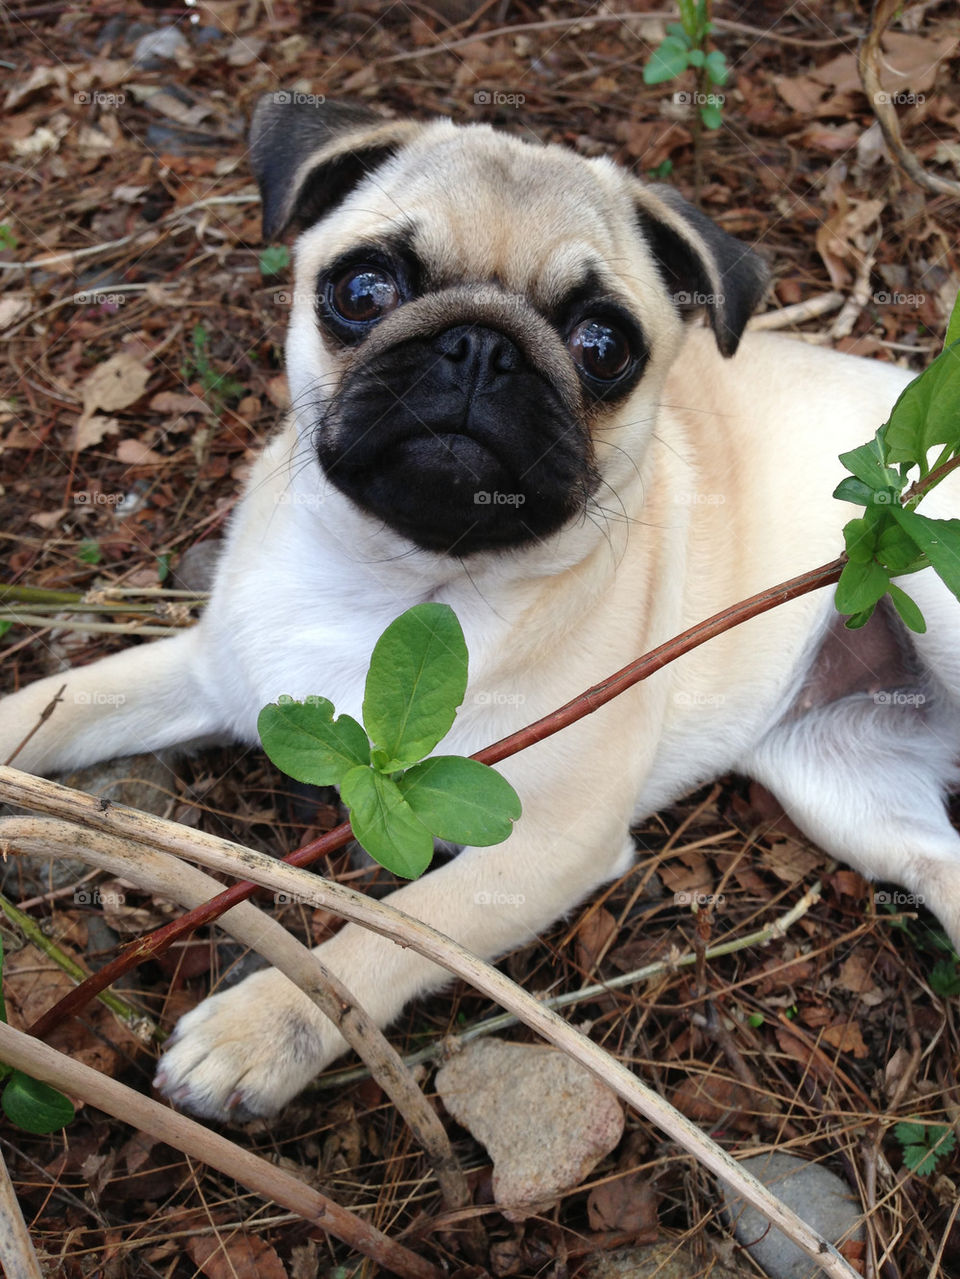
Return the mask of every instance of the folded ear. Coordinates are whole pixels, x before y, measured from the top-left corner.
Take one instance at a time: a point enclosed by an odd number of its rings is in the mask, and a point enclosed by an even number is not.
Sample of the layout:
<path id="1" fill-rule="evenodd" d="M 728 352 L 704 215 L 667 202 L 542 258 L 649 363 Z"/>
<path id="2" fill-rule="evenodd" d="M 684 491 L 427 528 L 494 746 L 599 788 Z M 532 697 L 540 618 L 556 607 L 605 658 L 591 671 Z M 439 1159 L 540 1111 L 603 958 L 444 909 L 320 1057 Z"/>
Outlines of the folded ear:
<path id="1" fill-rule="evenodd" d="M 723 231 L 711 220 L 669 187 L 640 185 L 635 185 L 635 199 L 639 222 L 648 246 L 656 260 L 668 289 L 680 310 L 691 311 L 705 307 L 720 352 L 727 357 L 734 355 L 749 317 L 764 293 L 768 278 L 767 266 L 755 252 Z"/>
<path id="2" fill-rule="evenodd" d="M 306 95 L 281 90 L 261 97 L 255 109 L 250 132 L 251 164 L 261 192 L 264 239 L 275 239 L 293 223 L 303 226 L 312 224 L 343 199 L 370 172 L 374 170 L 423 127 L 413 122 L 389 120 L 364 107 L 330 102 L 313 103 Z"/>

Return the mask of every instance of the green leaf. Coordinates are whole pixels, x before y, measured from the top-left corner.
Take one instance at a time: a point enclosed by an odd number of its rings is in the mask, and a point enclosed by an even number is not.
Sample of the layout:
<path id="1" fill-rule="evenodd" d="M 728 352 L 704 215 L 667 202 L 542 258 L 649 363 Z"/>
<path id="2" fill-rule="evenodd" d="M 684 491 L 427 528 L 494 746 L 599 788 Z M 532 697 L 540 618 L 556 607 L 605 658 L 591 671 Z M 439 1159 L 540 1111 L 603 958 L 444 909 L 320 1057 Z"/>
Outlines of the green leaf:
<path id="1" fill-rule="evenodd" d="M 700 107 L 700 114 L 702 122 L 707 129 L 717 129 L 722 125 L 723 119 L 721 107 L 712 104 L 708 104 Z"/>
<path id="2" fill-rule="evenodd" d="M 897 505 L 891 509 L 895 520 L 927 557 L 940 577 L 955 596 L 960 600 L 960 519 L 941 520 L 930 518 Z"/>
<path id="3" fill-rule="evenodd" d="M 290 263 L 290 252 L 284 245 L 272 245 L 265 248 L 259 256 L 259 266 L 261 273 L 265 278 L 281 273 Z"/>
<path id="4" fill-rule="evenodd" d="M 935 445 L 946 445 L 953 451 L 960 449 L 960 343 L 956 343 L 941 352 L 926 370 L 904 388 L 881 432 L 888 463 L 926 463 L 926 453 Z"/>
<path id="5" fill-rule="evenodd" d="M 956 298 L 948 324 L 944 345 L 944 350 L 960 340 L 960 292 Z"/>
<path id="6" fill-rule="evenodd" d="M 882 529 L 876 543 L 876 558 L 894 575 L 899 576 L 917 571 L 928 566 L 929 562 L 926 556 L 918 553 L 917 546 L 911 537 L 895 522 L 895 518 L 891 515 L 890 521 Z"/>
<path id="7" fill-rule="evenodd" d="M 418 818 L 435 836 L 464 845 L 485 846 L 501 842 L 510 835 L 514 822 L 521 814 L 520 800 L 510 784 L 495 770 L 474 760 L 455 756 L 441 756 L 426 760 L 407 770 L 397 782 L 398 788 Z"/>
<path id="8" fill-rule="evenodd" d="M 934 992 L 944 998 L 953 998 L 960 993 L 960 968 L 955 960 L 943 958 L 937 961 L 932 968 L 929 978 L 929 985 Z"/>
<path id="9" fill-rule="evenodd" d="M 875 610 L 876 605 L 871 605 L 870 607 L 848 617 L 845 623 L 845 629 L 855 630 L 862 628 L 871 618 Z"/>
<path id="10" fill-rule="evenodd" d="M 676 37 L 686 44 L 687 40 L 686 33 L 681 23 L 672 22 L 667 24 L 665 28 L 667 35 Z"/>
<path id="11" fill-rule="evenodd" d="M 705 67 L 712 83 L 717 86 L 722 86 L 726 84 L 729 74 L 729 69 L 724 53 L 718 50 L 713 50 L 706 56 Z"/>
<path id="12" fill-rule="evenodd" d="M 891 467 L 884 465 L 884 457 L 879 439 L 875 437 L 873 441 L 840 455 L 840 462 L 873 491 L 892 488 L 899 490 L 901 482 L 900 476 Z"/>
<path id="13" fill-rule="evenodd" d="M 675 78 L 688 68 L 689 46 L 685 39 L 675 36 L 667 36 L 661 44 L 653 53 L 644 68 L 643 75 L 644 83 L 650 85 L 658 84 Z"/>
<path id="14" fill-rule="evenodd" d="M 702 49 L 694 48 L 689 51 L 688 58 L 689 65 L 698 69 L 704 66 L 706 57 Z"/>
<path id="15" fill-rule="evenodd" d="M 81 562 L 92 565 L 100 564 L 102 557 L 102 552 L 100 547 L 96 541 L 90 540 L 86 540 L 81 542 L 77 552 L 77 557 Z"/>
<path id="16" fill-rule="evenodd" d="M 382 768 L 389 772 L 427 756 L 450 729 L 465 693 L 469 661 L 463 633 L 455 613 L 447 604 L 427 603 L 409 609 L 386 628 L 374 648 L 367 677 L 363 707 L 364 724 L 375 746 L 389 758 Z"/>
<path id="17" fill-rule="evenodd" d="M 274 764 L 289 776 L 299 781 L 315 785 L 337 785 L 346 773 L 359 765 L 370 765 L 370 748 L 366 733 L 360 724 L 348 715 L 333 719 L 334 705 L 326 698 L 310 697 L 304 702 L 283 698 L 264 707 L 258 717 L 257 728 L 265 751 Z"/>
<path id="18" fill-rule="evenodd" d="M 908 1167 L 919 1177 L 933 1172 L 941 1158 L 950 1153 L 956 1145 L 956 1137 L 951 1128 L 945 1125 L 910 1123 L 898 1123 L 893 1131 L 903 1146 L 904 1160 Z"/>
<path id="19" fill-rule="evenodd" d="M 907 627 L 915 633 L 922 634 L 926 632 L 926 623 L 919 607 L 914 600 L 893 582 L 888 582 L 888 592 L 897 612 Z"/>
<path id="20" fill-rule="evenodd" d="M 35 1134 L 42 1135 L 57 1131 L 71 1122 L 75 1116 L 74 1107 L 67 1097 L 47 1084 L 34 1079 L 19 1070 L 14 1070 L 0 1098 L 0 1105 L 10 1121 L 19 1127 Z"/>
<path id="21" fill-rule="evenodd" d="M 840 613 L 855 614 L 874 606 L 886 593 L 889 582 L 889 576 L 877 562 L 872 559 L 866 563 L 850 561 L 844 566 L 836 591 L 836 607 Z"/>
<path id="22" fill-rule="evenodd" d="M 350 810 L 350 819 L 354 835 L 367 852 L 394 874 L 410 879 L 417 878 L 429 865 L 434 852 L 433 837 L 406 802 L 396 782 L 368 767 L 356 767 L 346 774 L 341 783 L 341 798 Z"/>
<path id="23" fill-rule="evenodd" d="M 846 553 L 850 562 L 866 564 L 873 560 L 876 548 L 876 531 L 875 524 L 865 517 L 849 521 L 844 527 L 843 532 Z"/>
<path id="24" fill-rule="evenodd" d="M 833 493 L 833 497 L 840 500 L 863 506 L 868 505 L 871 501 L 874 490 L 862 481 L 853 476 L 848 476 L 842 480 Z"/>

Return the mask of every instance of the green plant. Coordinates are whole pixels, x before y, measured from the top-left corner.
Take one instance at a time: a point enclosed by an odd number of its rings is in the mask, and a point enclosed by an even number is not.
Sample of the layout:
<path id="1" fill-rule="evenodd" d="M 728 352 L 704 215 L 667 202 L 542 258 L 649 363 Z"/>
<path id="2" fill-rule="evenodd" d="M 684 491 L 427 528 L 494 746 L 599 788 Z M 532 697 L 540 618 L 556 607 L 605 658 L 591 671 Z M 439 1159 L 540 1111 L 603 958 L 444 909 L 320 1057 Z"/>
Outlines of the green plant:
<path id="1" fill-rule="evenodd" d="M 424 871 L 432 858 L 434 837 L 458 843 L 485 846 L 506 839 L 521 811 L 520 801 L 504 777 L 485 765 L 457 755 L 426 758 L 450 730 L 467 688 L 468 656 L 462 630 L 452 608 L 429 602 L 411 608 L 390 624 L 377 642 L 370 661 L 362 710 L 363 726 L 346 713 L 334 719 L 334 705 L 326 698 L 313 696 L 300 701 L 284 697 L 262 709 L 257 727 L 266 753 L 281 770 L 298 781 L 319 785 L 338 784 L 356 838 L 375 859 L 398 875 L 412 879 Z"/>
<path id="2" fill-rule="evenodd" d="M 942 958 L 935 963 L 930 973 L 929 980 L 929 985 L 934 992 L 943 998 L 952 998 L 960 994 L 960 967 L 954 954 L 948 958 Z"/>
<path id="3" fill-rule="evenodd" d="M 75 1115 L 74 1107 L 67 1097 L 55 1089 L 10 1066 L 0 1063 L 0 1081 L 6 1080 L 0 1100 L 0 1106 L 9 1120 L 18 1127 L 41 1136 L 56 1131 L 71 1123 Z M 0 1021 L 7 1022 L 5 1003 L 0 987 Z M 2 976 L 4 953 L 0 940 L 0 979 Z"/>
<path id="4" fill-rule="evenodd" d="M 197 323 L 192 330 L 192 358 L 184 363 L 180 371 L 184 382 L 200 381 L 204 394 L 211 407 L 218 415 L 222 413 L 228 401 L 238 399 L 245 393 L 243 385 L 225 374 L 218 373 L 213 365 L 209 350 L 210 336 L 203 324 Z"/>
<path id="5" fill-rule="evenodd" d="M 258 258 L 260 272 L 264 278 L 279 274 L 290 264 L 290 254 L 286 246 L 278 245 L 271 245 L 262 250 Z"/>
<path id="6" fill-rule="evenodd" d="M 894 1132 L 903 1149 L 904 1161 L 909 1169 L 917 1175 L 922 1176 L 933 1172 L 942 1158 L 951 1153 L 956 1144 L 956 1136 L 950 1126 L 925 1123 L 916 1118 L 908 1122 L 897 1123 Z"/>
<path id="7" fill-rule="evenodd" d="M 8 249 L 13 249 L 18 246 L 19 240 L 12 228 L 8 223 L 0 223 L 0 251 Z"/>
<path id="8" fill-rule="evenodd" d="M 710 0 L 679 0 L 680 22 L 667 24 L 667 35 L 645 64 L 643 74 L 644 84 L 655 85 L 677 78 L 691 67 L 697 72 L 694 103 L 698 108 L 700 122 L 708 129 L 718 129 L 722 122 L 723 96 L 708 91 L 708 86 L 721 87 L 727 83 L 729 70 L 724 53 L 718 50 L 707 51 L 708 39 L 714 28 L 709 18 Z"/>
<path id="9" fill-rule="evenodd" d="M 864 507 L 864 516 L 850 521 L 844 528 L 847 561 L 838 584 L 835 603 L 839 612 L 849 615 L 846 625 L 853 629 L 864 625 L 886 593 L 908 628 L 923 633 L 926 624 L 916 603 L 892 580 L 932 566 L 954 595 L 960 598 L 960 519 L 932 519 L 915 512 L 920 498 L 960 464 L 960 297 L 950 317 L 944 348 L 931 365 L 904 389 L 885 424 L 880 427 L 872 441 L 840 456 L 850 475 L 837 486 L 834 497 Z M 929 452 L 942 446 L 932 465 L 928 461 Z"/>
<path id="10" fill-rule="evenodd" d="M 81 562 L 92 565 L 96 565 L 100 563 L 102 559 L 102 552 L 98 543 L 94 540 L 85 540 L 80 543 L 77 552 L 77 557 Z"/>

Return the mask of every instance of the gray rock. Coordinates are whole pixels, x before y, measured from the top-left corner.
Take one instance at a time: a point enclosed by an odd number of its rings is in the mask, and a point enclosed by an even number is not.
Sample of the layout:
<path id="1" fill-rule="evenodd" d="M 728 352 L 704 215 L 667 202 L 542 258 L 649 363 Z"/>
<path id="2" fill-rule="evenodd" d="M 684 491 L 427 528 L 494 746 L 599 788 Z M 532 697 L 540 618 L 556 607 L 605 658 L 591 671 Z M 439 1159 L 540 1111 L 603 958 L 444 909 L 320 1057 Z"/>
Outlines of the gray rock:
<path id="1" fill-rule="evenodd" d="M 711 1265 L 712 1257 L 699 1256 L 688 1246 L 675 1239 L 654 1245 L 597 1253 L 580 1273 L 580 1279 L 685 1279 L 709 1273 L 710 1279 L 755 1279 L 754 1273 L 738 1266 L 732 1269 L 718 1264 Z"/>
<path id="2" fill-rule="evenodd" d="M 566 1054 L 545 1047 L 515 1044 L 494 1038 L 471 1042 L 438 1071 L 435 1084 L 447 1111 L 486 1147 L 494 1163 L 492 1183 L 494 1198 L 507 1220 L 518 1222 L 546 1209 L 568 1190 L 577 1187 L 596 1164 L 618 1144 L 624 1128 L 623 1110 L 614 1092 Z"/>
<path id="3" fill-rule="evenodd" d="M 188 43 L 178 27 L 166 26 L 149 31 L 139 38 L 134 51 L 133 65 L 143 69 L 159 69 L 165 61 L 175 60 L 179 51 L 188 49 Z"/>
<path id="4" fill-rule="evenodd" d="M 863 1211 L 859 1201 L 845 1182 L 823 1166 L 785 1153 L 775 1152 L 742 1160 L 741 1164 L 805 1221 L 835 1245 L 864 1238 Z M 727 1183 L 720 1182 L 724 1216 L 732 1224 L 736 1238 L 772 1279 L 821 1279 L 822 1269 L 779 1230 L 769 1225 L 768 1219 L 734 1193 Z"/>

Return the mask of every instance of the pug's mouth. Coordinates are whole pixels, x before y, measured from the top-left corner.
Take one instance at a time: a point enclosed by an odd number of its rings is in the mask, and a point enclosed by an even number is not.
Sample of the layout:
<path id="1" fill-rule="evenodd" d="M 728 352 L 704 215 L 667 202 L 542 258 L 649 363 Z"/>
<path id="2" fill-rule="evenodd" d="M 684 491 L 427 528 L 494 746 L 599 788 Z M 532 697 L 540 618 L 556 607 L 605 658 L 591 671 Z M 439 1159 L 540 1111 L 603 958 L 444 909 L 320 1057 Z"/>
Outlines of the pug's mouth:
<path id="1" fill-rule="evenodd" d="M 459 556 L 477 551 L 525 545 L 555 532 L 582 510 L 583 502 L 596 483 L 588 434 L 546 379 L 503 334 L 494 333 L 495 342 L 470 329 L 471 358 L 464 357 L 458 330 L 395 347 L 349 373 L 318 439 L 319 459 L 329 480 L 353 502 L 423 549 Z"/>

